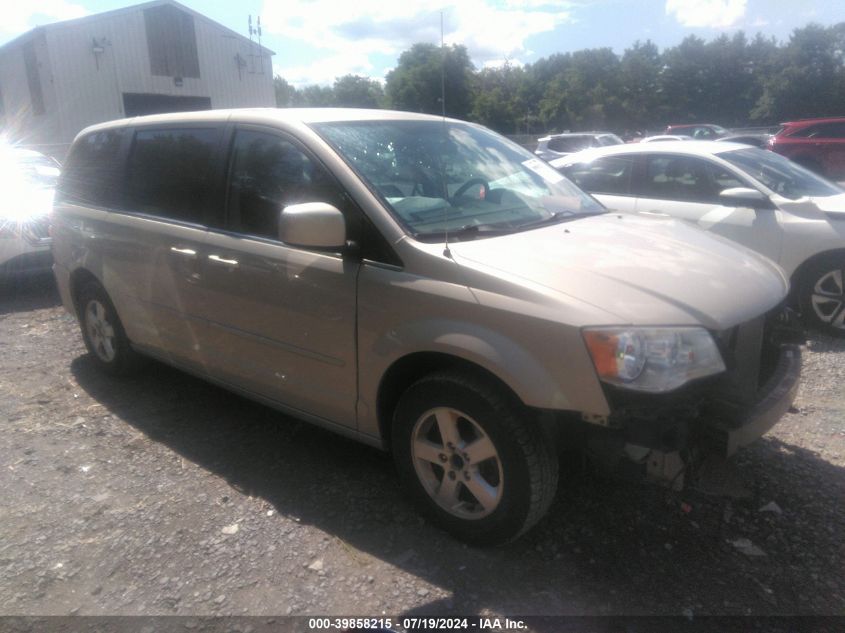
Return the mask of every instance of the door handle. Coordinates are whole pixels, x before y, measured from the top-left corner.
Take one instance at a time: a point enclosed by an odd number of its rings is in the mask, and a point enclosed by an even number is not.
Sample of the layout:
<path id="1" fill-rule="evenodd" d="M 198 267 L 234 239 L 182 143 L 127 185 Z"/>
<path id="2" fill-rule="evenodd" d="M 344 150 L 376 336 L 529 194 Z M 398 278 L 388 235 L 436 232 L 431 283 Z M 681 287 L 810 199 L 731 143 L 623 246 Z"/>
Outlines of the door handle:
<path id="1" fill-rule="evenodd" d="M 195 250 L 188 248 L 182 248 L 173 246 L 169 250 L 173 253 L 185 256 L 191 258 L 196 258 L 197 254 Z"/>
<path id="2" fill-rule="evenodd" d="M 239 263 L 237 259 L 227 259 L 215 254 L 208 255 L 208 259 L 214 262 L 222 264 L 231 267 L 237 267 Z"/>

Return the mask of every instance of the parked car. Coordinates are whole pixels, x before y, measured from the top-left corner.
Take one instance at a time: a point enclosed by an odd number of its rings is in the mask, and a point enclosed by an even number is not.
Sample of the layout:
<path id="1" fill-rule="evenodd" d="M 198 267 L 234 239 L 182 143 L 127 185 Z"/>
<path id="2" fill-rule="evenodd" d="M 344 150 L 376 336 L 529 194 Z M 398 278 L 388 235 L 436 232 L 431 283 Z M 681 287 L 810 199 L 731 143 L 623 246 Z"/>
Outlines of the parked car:
<path id="1" fill-rule="evenodd" d="M 780 269 L 763 256 L 684 224 L 611 213 L 530 152 L 480 126 L 431 116 L 375 110 L 253 109 L 141 117 L 94 126 L 80 132 L 66 161 L 53 218 L 55 272 L 64 306 L 77 317 L 93 363 L 109 373 L 126 373 L 145 355 L 174 365 L 251 398 L 363 442 L 391 451 L 407 493 L 431 520 L 464 540 L 496 544 L 516 537 L 541 519 L 555 496 L 558 467 L 555 439 L 564 434 L 615 456 L 634 458 L 652 477 L 676 484 L 683 480 L 687 450 L 706 445 L 728 455 L 771 428 L 791 404 L 799 383 L 800 352 L 782 339 L 787 282 Z"/>
<path id="2" fill-rule="evenodd" d="M 752 146 L 764 149 L 768 148 L 769 142 L 772 136 L 771 134 L 765 133 L 745 133 L 741 134 L 731 134 L 714 140 L 721 142 L 729 142 Z"/>
<path id="3" fill-rule="evenodd" d="M 845 116 L 836 118 L 818 118 L 782 123 L 780 128 L 770 139 L 768 148 L 800 164 L 810 170 L 833 180 L 845 180 Z"/>
<path id="4" fill-rule="evenodd" d="M 0 150 L 0 182 L 2 182 L 3 202 L 0 206 L 0 278 L 9 279 L 36 273 L 49 272 L 52 264 L 49 231 L 49 214 L 52 207 L 54 189 L 59 173 L 58 165 L 53 159 L 32 150 L 3 146 Z"/>
<path id="5" fill-rule="evenodd" d="M 583 132 L 579 133 L 566 133 L 550 135 L 539 139 L 535 154 L 546 161 L 558 158 L 591 147 L 599 147 L 623 144 L 623 140 L 615 134 L 608 132 Z"/>
<path id="6" fill-rule="evenodd" d="M 684 141 L 693 140 L 692 136 L 680 135 L 657 135 L 642 138 L 639 142 L 642 143 L 647 143 L 667 141 Z"/>
<path id="7" fill-rule="evenodd" d="M 665 135 L 682 135 L 689 136 L 697 140 L 714 140 L 730 134 L 729 130 L 714 124 L 673 124 L 667 126 L 664 132 Z"/>
<path id="8" fill-rule="evenodd" d="M 837 336 L 845 336 L 845 195 L 839 187 L 781 156 L 767 151 L 731 143 L 695 142 L 622 147 L 588 151 L 552 163 L 576 183 L 610 208 L 652 215 L 681 218 L 752 248 L 779 263 L 791 279 L 794 304 L 798 306 L 808 325 Z"/>

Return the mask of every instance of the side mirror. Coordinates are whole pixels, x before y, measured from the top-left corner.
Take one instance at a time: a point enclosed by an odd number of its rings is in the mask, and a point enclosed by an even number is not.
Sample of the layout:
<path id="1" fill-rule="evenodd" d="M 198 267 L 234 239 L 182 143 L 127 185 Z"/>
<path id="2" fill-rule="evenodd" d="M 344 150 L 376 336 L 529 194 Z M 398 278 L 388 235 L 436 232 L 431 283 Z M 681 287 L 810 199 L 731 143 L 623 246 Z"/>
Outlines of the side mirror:
<path id="1" fill-rule="evenodd" d="M 726 206 L 745 206 L 755 208 L 766 208 L 771 206 L 771 203 L 763 193 L 755 189 L 744 187 L 736 187 L 723 190 L 719 193 L 720 202 Z"/>
<path id="2" fill-rule="evenodd" d="M 342 212 L 332 205 L 320 202 L 313 202 L 291 205 L 283 208 L 280 213 L 279 224 L 279 240 L 290 245 L 323 250 L 340 251 L 346 246 L 346 223 Z"/>

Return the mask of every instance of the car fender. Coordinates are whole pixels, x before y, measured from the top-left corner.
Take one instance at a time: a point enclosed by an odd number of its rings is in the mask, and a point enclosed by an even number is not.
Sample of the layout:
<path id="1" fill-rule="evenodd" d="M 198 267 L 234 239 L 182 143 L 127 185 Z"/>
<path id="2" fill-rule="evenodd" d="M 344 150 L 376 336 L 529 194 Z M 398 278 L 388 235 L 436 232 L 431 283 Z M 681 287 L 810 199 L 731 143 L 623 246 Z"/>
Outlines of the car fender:
<path id="1" fill-rule="evenodd" d="M 394 364 L 415 354 L 433 353 L 452 357 L 476 365 L 499 379 L 525 404 L 532 407 L 545 409 L 586 411 L 600 415 L 609 414 L 609 407 L 586 351 L 581 355 L 568 353 L 566 358 L 547 354 L 541 356 L 526 345 L 495 330 L 478 324 L 452 319 L 431 318 L 409 322 L 392 329 L 375 339 L 372 346 L 359 352 L 361 401 L 359 405 L 359 429 L 363 434 L 378 434 L 378 423 L 375 408 L 382 379 Z M 579 376 L 571 384 L 562 378 L 563 373 Z M 544 364 L 551 356 L 557 360 L 554 367 Z M 570 349 L 565 344 L 560 349 Z M 524 330 L 530 330 L 527 322 Z"/>

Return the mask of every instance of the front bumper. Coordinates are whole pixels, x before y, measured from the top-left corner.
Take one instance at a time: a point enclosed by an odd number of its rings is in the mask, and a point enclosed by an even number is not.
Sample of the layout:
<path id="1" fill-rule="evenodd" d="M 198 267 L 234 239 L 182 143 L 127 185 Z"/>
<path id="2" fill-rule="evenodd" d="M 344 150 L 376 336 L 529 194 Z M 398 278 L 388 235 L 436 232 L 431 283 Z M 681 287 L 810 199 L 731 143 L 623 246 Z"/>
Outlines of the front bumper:
<path id="1" fill-rule="evenodd" d="M 711 428 L 714 436 L 719 443 L 720 452 L 727 456 L 734 454 L 738 449 L 748 445 L 763 435 L 773 427 L 792 406 L 800 386 L 801 366 L 801 351 L 797 345 L 782 345 L 774 371 L 759 391 L 757 401 L 743 409 L 735 410 L 732 416 L 721 418 L 712 424 Z"/>

